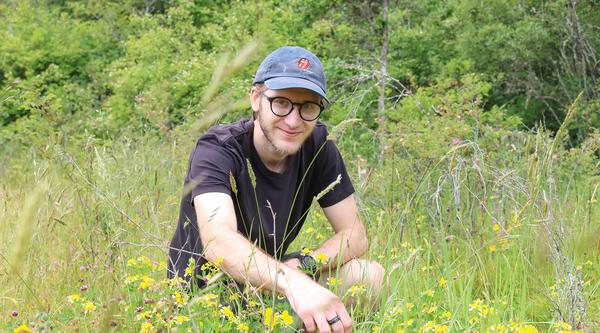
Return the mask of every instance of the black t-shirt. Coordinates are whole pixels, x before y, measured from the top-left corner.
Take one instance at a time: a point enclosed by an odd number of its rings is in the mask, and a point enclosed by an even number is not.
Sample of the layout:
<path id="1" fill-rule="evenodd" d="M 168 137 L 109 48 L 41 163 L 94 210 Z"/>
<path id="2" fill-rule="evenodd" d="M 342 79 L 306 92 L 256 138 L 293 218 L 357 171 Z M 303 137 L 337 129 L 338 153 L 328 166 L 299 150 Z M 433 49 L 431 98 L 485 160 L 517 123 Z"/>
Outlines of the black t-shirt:
<path id="1" fill-rule="evenodd" d="M 314 197 L 325 189 L 341 175 L 341 182 L 319 199 L 320 207 L 327 207 L 337 203 L 349 196 L 354 191 L 341 156 L 335 144 L 327 138 L 327 130 L 324 124 L 317 123 L 313 131 L 297 153 L 291 156 L 286 169 L 282 174 L 271 171 L 263 164 L 253 144 L 254 121 L 250 120 L 241 120 L 232 124 L 215 126 L 198 139 L 196 146 L 190 156 L 184 188 L 189 188 L 193 183 L 191 191 L 184 193 L 181 203 L 178 225 L 170 246 L 169 277 L 177 275 L 185 279 L 184 272 L 190 258 L 194 258 L 196 262 L 196 276 L 201 275 L 200 266 L 207 261 L 202 254 L 203 249 L 199 235 L 195 211 L 193 205 L 193 198 L 201 193 L 216 192 L 225 193 L 231 196 L 235 210 L 238 231 L 269 254 L 277 258 L 281 258 L 302 227 Z M 202 281 L 198 279 L 197 283 L 202 286 Z M 255 183 L 251 176 L 253 172 Z"/>

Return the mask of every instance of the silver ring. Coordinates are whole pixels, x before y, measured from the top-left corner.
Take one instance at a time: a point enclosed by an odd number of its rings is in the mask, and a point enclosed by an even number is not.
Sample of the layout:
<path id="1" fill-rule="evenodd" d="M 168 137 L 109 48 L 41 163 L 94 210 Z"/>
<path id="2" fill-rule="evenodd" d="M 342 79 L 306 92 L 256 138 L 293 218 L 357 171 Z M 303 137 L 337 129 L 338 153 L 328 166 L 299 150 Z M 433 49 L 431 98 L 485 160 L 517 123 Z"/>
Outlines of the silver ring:
<path id="1" fill-rule="evenodd" d="M 330 326 L 336 323 L 341 320 L 339 316 L 337 315 L 331 319 L 327 320 L 327 321 Z"/>

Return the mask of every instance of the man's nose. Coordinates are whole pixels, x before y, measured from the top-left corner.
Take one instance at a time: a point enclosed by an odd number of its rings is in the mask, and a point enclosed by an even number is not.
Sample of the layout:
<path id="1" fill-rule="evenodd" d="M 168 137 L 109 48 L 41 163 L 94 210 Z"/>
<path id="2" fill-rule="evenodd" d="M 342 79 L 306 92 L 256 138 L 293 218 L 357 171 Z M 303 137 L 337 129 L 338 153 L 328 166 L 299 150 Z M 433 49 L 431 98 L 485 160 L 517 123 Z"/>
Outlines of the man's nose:
<path id="1" fill-rule="evenodd" d="M 285 117 L 285 121 L 287 125 L 291 127 L 295 127 L 300 126 L 303 121 L 303 120 L 300 116 L 300 111 L 301 105 L 297 104 L 293 104 L 293 107 L 291 112 Z"/>

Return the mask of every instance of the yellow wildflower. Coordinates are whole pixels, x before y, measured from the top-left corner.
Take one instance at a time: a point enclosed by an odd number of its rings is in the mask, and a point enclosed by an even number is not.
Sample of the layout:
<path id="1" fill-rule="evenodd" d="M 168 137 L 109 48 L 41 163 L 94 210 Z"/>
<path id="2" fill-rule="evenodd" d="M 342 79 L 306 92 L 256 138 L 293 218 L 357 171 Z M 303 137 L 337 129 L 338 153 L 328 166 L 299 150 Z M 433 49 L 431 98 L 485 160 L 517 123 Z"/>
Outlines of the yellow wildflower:
<path id="1" fill-rule="evenodd" d="M 88 313 L 93 311 L 97 308 L 96 307 L 92 302 L 88 301 L 83 305 L 83 309 L 85 313 Z"/>
<path id="2" fill-rule="evenodd" d="M 276 322 L 273 310 L 271 307 L 267 307 L 263 315 L 264 319 L 264 325 L 268 327 L 269 329 L 273 330 Z"/>
<path id="3" fill-rule="evenodd" d="M 135 259 L 128 259 L 127 262 L 127 266 L 135 266 L 137 262 L 136 261 Z"/>
<path id="4" fill-rule="evenodd" d="M 375 326 L 372 328 L 372 332 L 374 333 L 376 333 L 380 332 L 380 328 L 381 330 L 380 326 Z"/>
<path id="5" fill-rule="evenodd" d="M 250 328 L 249 327 L 246 323 L 239 323 L 237 326 L 237 330 L 244 333 L 248 332 Z"/>
<path id="6" fill-rule="evenodd" d="M 163 261 L 158 262 L 160 263 L 155 264 L 153 269 L 156 271 L 163 270 L 165 270 L 167 267 L 166 263 Z"/>
<path id="7" fill-rule="evenodd" d="M 512 224 L 516 224 L 518 221 L 519 215 L 520 215 L 518 210 L 516 207 L 513 211 L 513 215 L 511 220 Z"/>
<path id="8" fill-rule="evenodd" d="M 405 330 L 403 328 L 399 328 L 394 332 L 397 333 L 405 333 Z"/>
<path id="9" fill-rule="evenodd" d="M 189 317 L 181 315 L 179 315 L 175 317 L 175 322 L 178 326 L 190 320 Z"/>
<path id="10" fill-rule="evenodd" d="M 442 288 L 446 286 L 447 282 L 445 278 L 443 277 L 441 277 L 438 282 L 439 287 Z"/>
<path id="11" fill-rule="evenodd" d="M 211 262 L 206 262 L 201 266 L 201 270 L 204 271 L 213 271 L 217 270 L 217 267 Z"/>
<path id="12" fill-rule="evenodd" d="M 520 326 L 517 331 L 517 333 L 539 333 L 539 332 L 536 327 L 535 327 L 531 325 L 526 325 L 524 326 Z"/>
<path id="13" fill-rule="evenodd" d="M 327 280 L 327 285 L 331 287 L 337 286 L 340 285 L 340 280 L 334 277 L 329 277 Z"/>
<path id="14" fill-rule="evenodd" d="M 428 332 L 434 329 L 434 325 L 435 325 L 433 321 L 428 321 L 424 326 L 420 328 L 419 332 Z"/>
<path id="15" fill-rule="evenodd" d="M 401 324 L 401 325 L 405 327 L 409 327 L 413 325 L 414 320 L 413 319 L 409 319 L 405 321 Z"/>
<path id="16" fill-rule="evenodd" d="M 446 333 L 448 330 L 448 326 L 446 325 L 435 325 L 434 328 L 434 332 L 437 333 Z"/>
<path id="17" fill-rule="evenodd" d="M 446 311 L 442 313 L 441 318 L 447 320 L 449 320 L 450 319 L 452 315 L 451 312 L 447 311 Z"/>
<path id="18" fill-rule="evenodd" d="M 492 253 L 496 252 L 497 248 L 498 247 L 494 244 L 490 245 L 489 245 L 488 249 L 490 253 Z"/>
<path id="19" fill-rule="evenodd" d="M 155 280 L 147 276 L 143 276 L 139 286 L 138 289 L 147 289 L 155 284 Z"/>
<path id="20" fill-rule="evenodd" d="M 13 333 L 33 333 L 33 331 L 25 324 L 27 323 L 23 323 L 23 324 L 17 327 L 13 330 Z"/>
<path id="21" fill-rule="evenodd" d="M 496 232 L 500 231 L 500 225 L 498 223 L 494 223 L 493 226 L 493 231 Z"/>
<path id="22" fill-rule="evenodd" d="M 148 311 L 142 311 L 136 315 L 135 320 L 139 321 L 142 320 L 150 319 L 151 317 L 151 313 Z"/>
<path id="23" fill-rule="evenodd" d="M 139 280 L 141 275 L 137 274 L 132 276 L 127 276 L 127 278 L 125 280 L 125 284 L 130 284 Z"/>
<path id="24" fill-rule="evenodd" d="M 430 298 L 434 296 L 435 291 L 431 289 L 429 289 L 425 291 L 424 293 L 427 297 L 431 297 Z"/>
<path id="25" fill-rule="evenodd" d="M 490 331 L 489 329 L 488 332 L 499 333 L 504 333 L 508 332 L 508 329 L 506 325 L 502 324 L 498 324 L 490 327 Z"/>
<path id="26" fill-rule="evenodd" d="M 184 275 L 186 276 L 190 276 L 192 275 L 194 271 L 194 267 L 190 266 L 189 266 L 185 268 Z"/>
<path id="27" fill-rule="evenodd" d="M 72 304 L 74 303 L 82 300 L 81 296 L 77 294 L 72 294 L 67 297 L 67 301 Z"/>
<path id="28" fill-rule="evenodd" d="M 228 295 L 228 299 L 231 301 L 235 301 L 240 299 L 241 298 L 240 293 L 231 293 Z"/>
<path id="29" fill-rule="evenodd" d="M 510 327 L 511 331 L 516 331 L 518 327 L 519 326 L 517 322 L 516 322 L 511 319 L 510 322 Z"/>
<path id="30" fill-rule="evenodd" d="M 326 254 L 323 253 L 319 253 L 315 255 L 315 258 L 318 264 L 323 265 L 327 264 L 329 259 Z"/>
<path id="31" fill-rule="evenodd" d="M 231 309 L 230 306 L 226 306 L 222 308 L 221 307 L 220 313 L 221 311 L 221 315 L 227 318 L 231 319 L 235 318 L 235 315 Z"/>
<path id="32" fill-rule="evenodd" d="M 208 293 L 200 297 L 200 302 L 206 306 L 212 306 L 216 305 L 216 301 L 218 298 L 218 296 L 212 293 Z"/>
<path id="33" fill-rule="evenodd" d="M 140 333 L 153 333 L 157 332 L 157 329 L 149 322 L 144 322 L 141 326 Z"/>
<path id="34" fill-rule="evenodd" d="M 304 255 L 312 255 L 312 251 L 308 248 L 304 248 L 301 250 L 301 254 Z"/>
<path id="35" fill-rule="evenodd" d="M 188 298 L 187 294 L 183 294 L 179 292 L 176 292 L 174 296 L 175 300 L 175 303 L 178 305 L 183 305 L 187 302 L 187 298 Z"/>
<path id="36" fill-rule="evenodd" d="M 349 291 L 352 297 L 355 297 L 364 293 L 365 291 L 366 293 L 366 285 L 362 284 L 355 284 L 350 287 Z"/>
<path id="37" fill-rule="evenodd" d="M 492 307 L 483 303 L 484 302 L 480 299 L 475 299 L 469 306 L 469 311 L 478 312 L 479 316 L 485 318 L 489 315 L 495 314 L 494 313 L 495 309 Z"/>
<path id="38" fill-rule="evenodd" d="M 289 314 L 287 310 L 284 310 L 282 314 L 278 317 L 285 326 L 290 326 L 293 322 L 293 317 Z"/>

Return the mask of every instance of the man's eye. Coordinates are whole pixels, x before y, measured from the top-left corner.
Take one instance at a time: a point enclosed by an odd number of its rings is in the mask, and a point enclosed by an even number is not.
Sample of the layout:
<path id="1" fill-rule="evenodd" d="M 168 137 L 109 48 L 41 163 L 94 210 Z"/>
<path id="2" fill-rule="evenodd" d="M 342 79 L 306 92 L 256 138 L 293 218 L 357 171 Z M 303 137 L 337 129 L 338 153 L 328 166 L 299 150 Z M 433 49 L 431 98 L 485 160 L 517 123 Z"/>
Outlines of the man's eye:
<path id="1" fill-rule="evenodd" d="M 274 104 L 279 107 L 289 107 L 290 103 L 290 102 L 285 99 L 279 98 L 277 98 L 273 100 L 273 104 Z"/>

